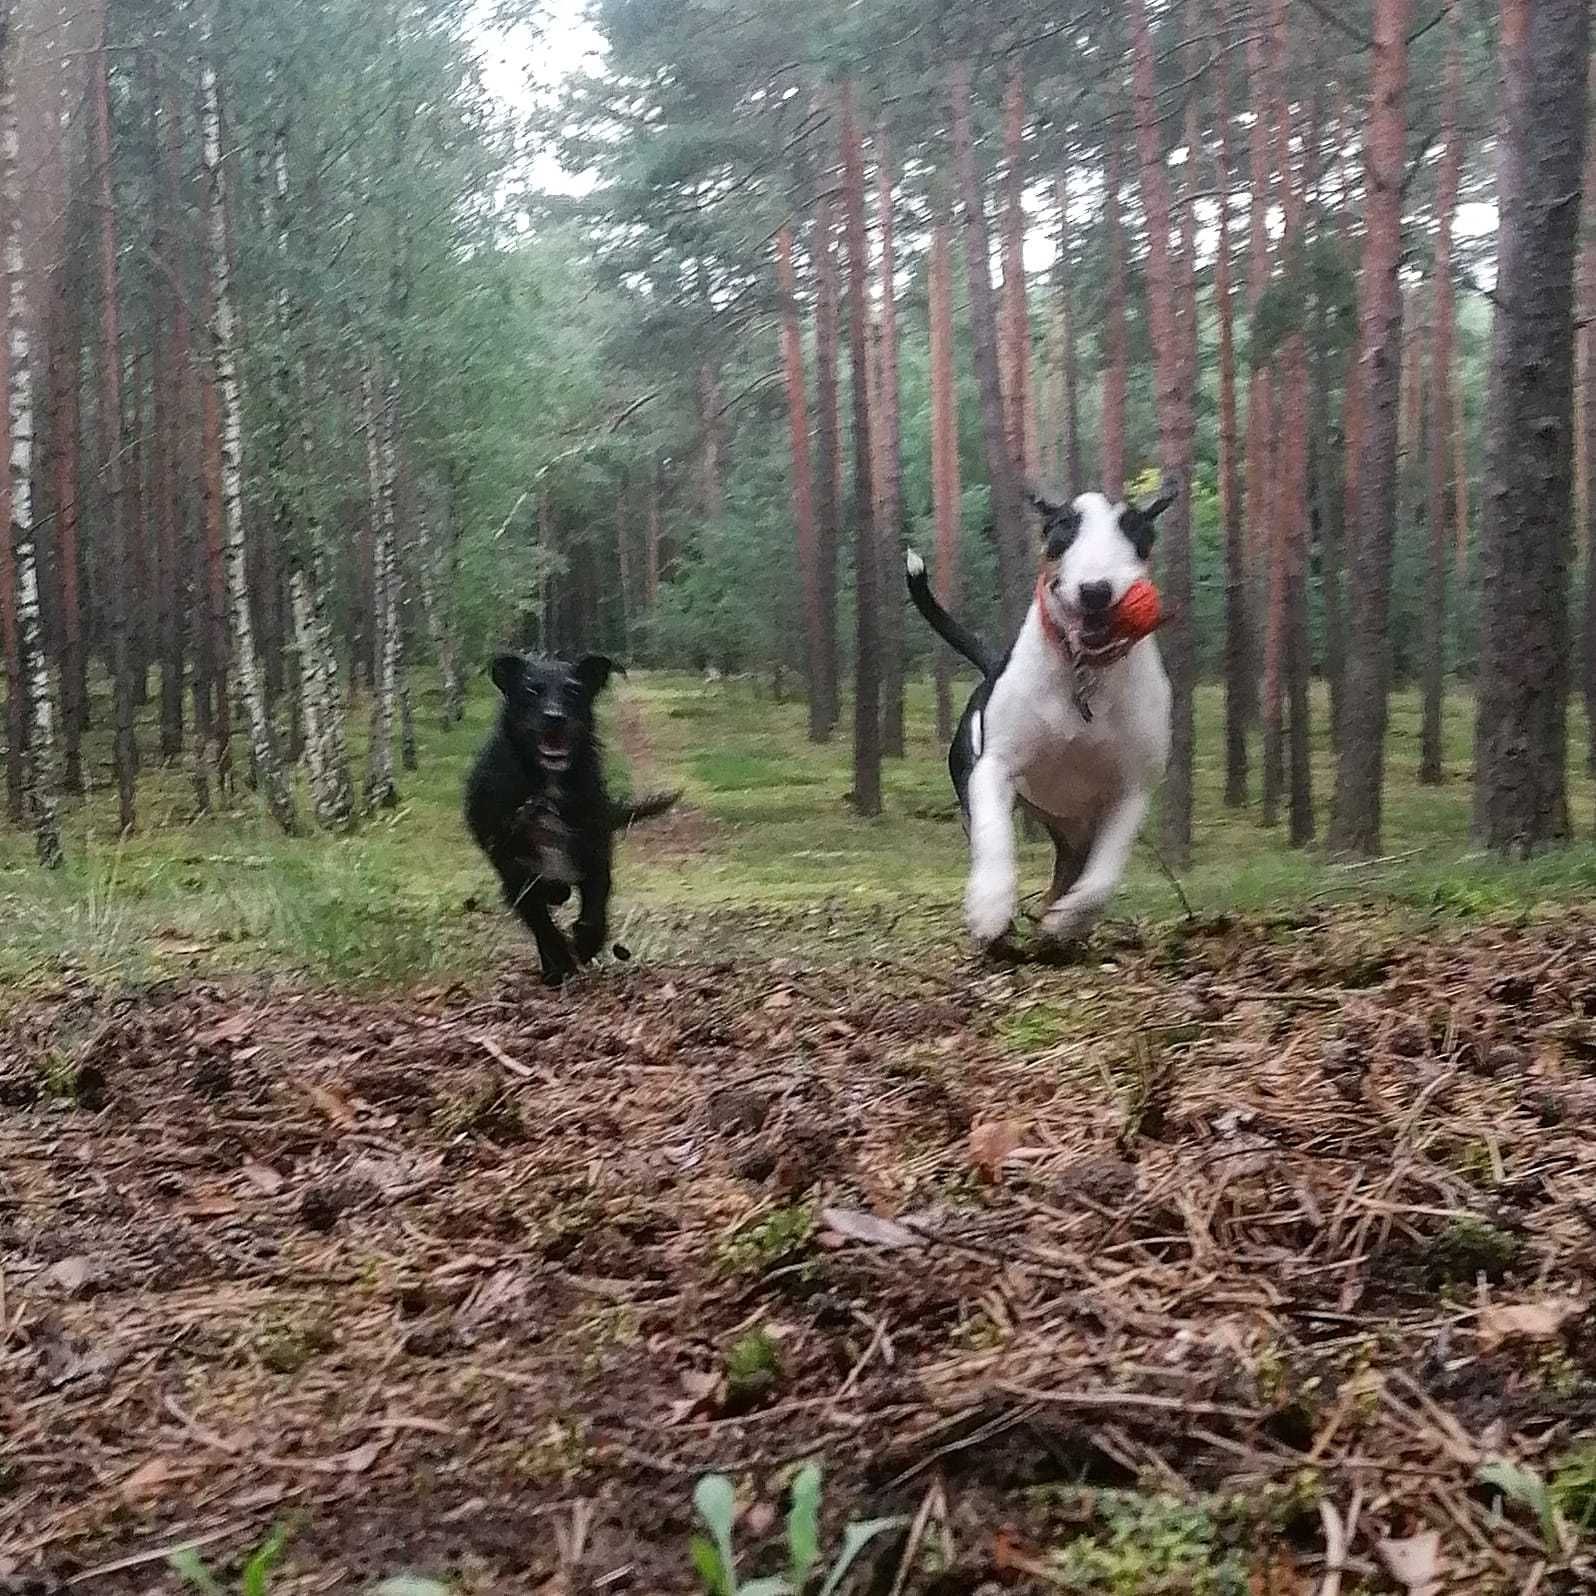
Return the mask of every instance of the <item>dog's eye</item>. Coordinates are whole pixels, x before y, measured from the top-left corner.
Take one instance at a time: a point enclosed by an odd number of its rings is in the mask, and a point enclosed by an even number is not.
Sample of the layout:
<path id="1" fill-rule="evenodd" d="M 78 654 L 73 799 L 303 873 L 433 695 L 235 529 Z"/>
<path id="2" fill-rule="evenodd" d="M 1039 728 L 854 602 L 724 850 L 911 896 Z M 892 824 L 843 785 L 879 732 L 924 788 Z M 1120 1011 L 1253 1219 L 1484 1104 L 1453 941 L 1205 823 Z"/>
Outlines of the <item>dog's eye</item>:
<path id="1" fill-rule="evenodd" d="M 1049 522 L 1046 529 L 1045 556 L 1051 560 L 1061 558 L 1071 545 L 1079 529 L 1079 518 L 1073 515 L 1056 518 Z"/>

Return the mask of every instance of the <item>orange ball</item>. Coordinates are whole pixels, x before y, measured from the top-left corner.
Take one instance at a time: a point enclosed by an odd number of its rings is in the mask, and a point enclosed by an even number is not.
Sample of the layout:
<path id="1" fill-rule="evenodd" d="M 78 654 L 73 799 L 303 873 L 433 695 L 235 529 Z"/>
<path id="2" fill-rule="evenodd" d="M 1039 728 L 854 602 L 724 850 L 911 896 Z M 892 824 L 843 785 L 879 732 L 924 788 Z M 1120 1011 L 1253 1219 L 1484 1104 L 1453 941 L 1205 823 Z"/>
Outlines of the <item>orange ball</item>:
<path id="1" fill-rule="evenodd" d="M 1116 637 L 1125 640 L 1138 640 L 1149 635 L 1162 624 L 1164 617 L 1159 592 L 1150 580 L 1142 579 L 1132 584 L 1127 590 L 1113 612 L 1113 632 Z"/>

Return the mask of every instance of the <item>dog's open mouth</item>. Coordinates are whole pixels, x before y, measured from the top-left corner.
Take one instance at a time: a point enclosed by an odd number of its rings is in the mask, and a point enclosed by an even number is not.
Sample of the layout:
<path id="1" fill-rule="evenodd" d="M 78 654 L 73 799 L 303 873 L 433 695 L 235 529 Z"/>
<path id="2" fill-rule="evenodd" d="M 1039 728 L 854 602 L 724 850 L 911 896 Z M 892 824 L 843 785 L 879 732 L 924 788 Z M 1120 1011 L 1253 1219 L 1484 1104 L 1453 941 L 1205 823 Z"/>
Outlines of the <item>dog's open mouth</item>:
<path id="1" fill-rule="evenodd" d="M 569 764 L 571 749 L 567 731 L 562 725 L 546 725 L 539 734 L 538 749 L 540 761 L 549 770 L 562 770 Z"/>

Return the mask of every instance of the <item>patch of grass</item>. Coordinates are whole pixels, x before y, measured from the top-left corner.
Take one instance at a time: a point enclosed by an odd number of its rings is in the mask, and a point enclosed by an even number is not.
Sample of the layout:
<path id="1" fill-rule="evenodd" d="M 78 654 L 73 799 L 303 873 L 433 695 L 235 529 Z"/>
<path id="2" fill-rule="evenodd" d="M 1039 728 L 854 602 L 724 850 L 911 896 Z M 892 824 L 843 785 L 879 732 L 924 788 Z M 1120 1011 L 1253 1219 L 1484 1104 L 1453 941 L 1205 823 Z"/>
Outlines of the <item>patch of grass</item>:
<path id="1" fill-rule="evenodd" d="M 727 1407 L 733 1411 L 742 1411 L 767 1397 L 782 1379 L 782 1364 L 778 1344 L 765 1329 L 756 1329 L 740 1337 L 727 1351 L 724 1362 Z"/>
<path id="2" fill-rule="evenodd" d="M 1046 1562 L 1050 1579 L 1059 1589 L 1085 1596 L 1153 1596 L 1178 1592 L 1185 1596 L 1244 1596 L 1249 1589 L 1249 1565 L 1244 1549 L 1228 1542 L 1223 1521 L 1226 1503 L 1209 1498 L 1190 1502 L 1166 1494 L 1099 1489 L 1077 1497 L 1072 1506 L 1089 1515 L 1087 1527 L 1047 1553 Z"/>
<path id="3" fill-rule="evenodd" d="M 762 1273 L 779 1264 L 790 1261 L 806 1249 L 814 1228 L 813 1208 L 806 1203 L 777 1208 L 740 1228 L 722 1243 L 718 1257 L 719 1268 L 724 1274 Z"/>
<path id="4" fill-rule="evenodd" d="M 1466 1216 L 1454 1221 L 1420 1246 L 1419 1259 L 1427 1283 L 1434 1289 L 1473 1285 L 1480 1274 L 1493 1283 L 1499 1282 L 1511 1268 L 1522 1250 L 1521 1241 L 1509 1232 L 1481 1220 Z"/>
<path id="5" fill-rule="evenodd" d="M 96 788 L 63 804 L 68 866 L 48 876 L 38 870 L 26 834 L 0 830 L 0 989 L 46 991 L 68 978 L 106 985 L 186 974 L 268 969 L 354 988 L 453 980 L 512 962 L 534 964 L 530 943 L 499 905 L 497 883 L 466 834 L 458 812 L 464 774 L 495 713 L 496 696 L 484 682 L 471 693 L 464 724 L 441 729 L 437 684 L 423 672 L 415 678 L 421 769 L 401 774 L 399 808 L 364 820 L 349 835 L 280 836 L 242 783 L 214 813 L 196 817 L 188 774 L 148 762 L 140 779 L 138 831 L 119 839 L 103 683 L 85 758 Z M 700 815 L 691 856 L 650 847 L 647 827 L 621 843 L 615 931 L 643 959 L 792 955 L 822 962 L 957 943 L 967 848 L 932 725 L 931 684 L 916 680 L 908 691 L 908 757 L 886 763 L 882 817 L 863 821 L 849 808 L 851 738 L 810 744 L 801 701 L 776 702 L 754 682 L 643 672 L 621 684 L 603 712 L 617 787 L 680 785 Z M 1392 700 L 1383 860 L 1350 868 L 1258 826 L 1256 812 L 1223 807 L 1222 694 L 1207 684 L 1198 690 L 1195 859 L 1181 879 L 1199 917 L 1362 903 L 1383 911 L 1387 942 L 1418 922 L 1535 914 L 1538 905 L 1588 898 L 1596 888 L 1596 847 L 1586 844 L 1518 865 L 1474 853 L 1468 841 L 1472 700 L 1460 691 L 1449 698 L 1444 723 L 1447 784 L 1417 785 L 1418 694 L 1401 691 Z M 1139 847 L 1113 915 L 1176 924 L 1179 906 L 1147 843 Z M 1575 705 L 1570 734 L 1570 804 L 1577 837 L 1596 831 L 1596 786 L 1583 767 L 1583 718 Z M 616 729 L 618 702 L 642 715 L 658 767 L 628 779 Z M 1324 694 L 1315 692 L 1314 779 L 1323 814 L 1334 777 Z M 1050 849 L 1029 840 L 1021 844 L 1022 889 L 1034 899 L 1047 880 Z M 367 716 L 361 703 L 348 722 L 357 775 L 364 758 Z M 1045 1047 L 1040 1016 L 1019 1047 Z"/>
<path id="6" fill-rule="evenodd" d="M 1060 1043 L 1070 1032 L 1077 1020 L 1067 1005 L 1039 1002 L 1005 1013 L 997 1026 L 997 1036 L 1003 1045 L 1020 1054 L 1040 1053 Z"/>

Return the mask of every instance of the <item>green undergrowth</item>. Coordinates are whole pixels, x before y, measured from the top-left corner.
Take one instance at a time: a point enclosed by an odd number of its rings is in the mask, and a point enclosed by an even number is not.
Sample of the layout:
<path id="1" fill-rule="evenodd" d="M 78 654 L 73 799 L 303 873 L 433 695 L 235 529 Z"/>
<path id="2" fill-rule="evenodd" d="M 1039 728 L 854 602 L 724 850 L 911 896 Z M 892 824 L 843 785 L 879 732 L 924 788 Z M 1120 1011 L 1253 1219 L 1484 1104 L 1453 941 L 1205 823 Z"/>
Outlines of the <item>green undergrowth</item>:
<path id="1" fill-rule="evenodd" d="M 111 985 L 197 971 L 276 970 L 307 981 L 376 986 L 469 980 L 531 951 L 499 907 L 496 883 L 466 836 L 459 815 L 461 781 L 494 716 L 495 694 L 477 683 L 464 725 L 441 730 L 435 682 L 418 681 L 419 771 L 402 774 L 400 807 L 364 820 L 348 835 L 279 836 L 242 783 L 223 812 L 196 818 L 187 775 L 147 762 L 139 787 L 139 829 L 119 839 L 109 757 L 109 711 L 102 701 L 87 749 L 95 791 L 64 804 L 69 865 L 53 875 L 39 872 L 26 834 L 0 828 L 0 988 L 32 990 L 70 976 Z M 910 688 L 908 757 L 886 763 L 883 816 L 860 820 L 849 805 L 850 738 L 845 727 L 825 745 L 808 742 L 802 701 L 775 701 L 762 683 L 640 672 L 618 686 L 648 731 L 648 766 L 629 772 L 616 746 L 617 699 L 605 711 L 618 786 L 682 786 L 695 817 L 673 830 L 669 846 L 643 832 L 623 843 L 613 931 L 641 959 L 796 957 L 817 962 L 918 957 L 931 945 L 955 948 L 967 848 L 932 721 L 929 683 Z M 1393 698 L 1384 858 L 1351 866 L 1286 846 L 1283 833 L 1222 805 L 1221 695 L 1211 686 L 1199 691 L 1196 847 L 1183 889 L 1198 915 L 1294 912 L 1351 902 L 1382 908 L 1396 931 L 1428 918 L 1451 922 L 1525 913 L 1596 891 L 1596 848 L 1590 842 L 1517 866 L 1472 852 L 1467 837 L 1472 700 L 1455 693 L 1444 717 L 1448 781 L 1436 788 L 1416 784 L 1420 703 L 1412 692 Z M 1151 824 L 1112 913 L 1154 926 L 1178 922 L 1183 910 L 1153 851 Z M 1577 757 L 1585 732 L 1577 714 L 1570 739 L 1573 816 L 1580 837 L 1592 836 L 1596 791 Z M 1323 818 L 1334 776 L 1322 693 L 1316 696 L 1314 775 Z M 1049 871 L 1046 847 L 1024 843 L 1022 877 L 1034 908 Z M 365 735 L 364 705 L 350 718 L 358 769 Z M 156 728 L 144 724 L 140 741 L 150 750 Z"/>

